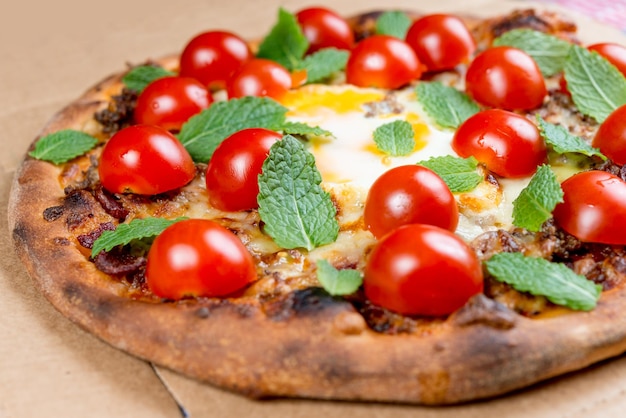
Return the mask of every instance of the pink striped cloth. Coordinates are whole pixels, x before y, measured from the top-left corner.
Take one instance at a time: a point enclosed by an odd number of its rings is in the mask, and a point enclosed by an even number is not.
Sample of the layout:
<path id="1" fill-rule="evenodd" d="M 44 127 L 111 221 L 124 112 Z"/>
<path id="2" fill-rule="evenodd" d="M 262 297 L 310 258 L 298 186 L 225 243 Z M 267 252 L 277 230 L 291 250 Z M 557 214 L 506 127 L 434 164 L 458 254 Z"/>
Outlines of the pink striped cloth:
<path id="1" fill-rule="evenodd" d="M 554 3 L 594 19 L 601 22 L 607 23 L 620 29 L 626 32 L 626 0 L 542 0 L 548 3 Z"/>

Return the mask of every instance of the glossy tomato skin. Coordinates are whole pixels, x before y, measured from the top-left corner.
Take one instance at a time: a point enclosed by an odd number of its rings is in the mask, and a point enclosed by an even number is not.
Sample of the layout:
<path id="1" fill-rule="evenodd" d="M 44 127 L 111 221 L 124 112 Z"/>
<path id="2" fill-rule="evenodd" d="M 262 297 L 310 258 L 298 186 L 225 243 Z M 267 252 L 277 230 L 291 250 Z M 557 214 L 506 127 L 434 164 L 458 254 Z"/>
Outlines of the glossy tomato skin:
<path id="1" fill-rule="evenodd" d="M 240 37 L 232 33 L 224 31 L 210 31 L 199 34 L 189 41 L 181 53 L 180 64 L 180 75 L 184 77 L 193 77 L 210 88 L 224 88 L 227 80 L 240 68 L 242 64 L 251 59 L 253 55 L 247 43 Z"/>
<path id="2" fill-rule="evenodd" d="M 418 223 L 434 225 L 451 231 L 455 230 L 458 223 L 458 209 L 455 199 L 444 181 L 436 174 L 426 167 L 415 165 L 398 166 L 389 170 L 380 176 L 372 185 L 368 193 L 364 210 L 364 220 L 367 228 L 373 233 L 375 237 L 380 238 L 397 227 L 408 224 Z"/>
<path id="3" fill-rule="evenodd" d="M 415 21 L 409 29 L 406 36 L 406 41 L 413 49 L 421 62 L 427 67 L 427 71 L 431 72 L 449 70 L 462 63 L 469 61 L 476 48 L 474 39 L 463 21 L 455 16 L 444 14 L 434 14 L 425 16 Z"/>
<path id="4" fill-rule="evenodd" d="M 215 150 L 208 164 L 206 174 L 206 186 L 210 204 L 218 209 L 226 211 L 237 211 L 254 209 L 258 207 L 257 196 L 259 192 L 258 177 L 262 171 L 262 166 L 269 153 L 270 147 L 283 137 L 278 133 L 270 130 L 259 128 L 251 128 L 239 131 L 224 140 Z"/>
<path id="5" fill-rule="evenodd" d="M 246 96 L 267 96 L 275 99 L 279 99 L 291 88 L 292 84 L 291 74 L 281 65 L 273 61 L 265 59 L 253 59 L 244 64 L 232 77 L 227 84 L 227 90 L 229 98 L 238 98 Z"/>
<path id="6" fill-rule="evenodd" d="M 307 53 L 313 53 L 321 49 L 330 47 L 340 49 L 349 50 L 353 47 L 355 40 L 352 29 L 346 20 L 333 11 L 322 7 L 312 7 L 303 9 L 296 13 L 296 18 L 305 36 L 310 44 Z"/>
<path id="7" fill-rule="evenodd" d="M 453 150 L 460 156 L 465 158 L 473 156 L 491 171 L 503 177 L 516 178 L 532 175 L 536 171 L 537 167 L 546 161 L 547 157 L 546 145 L 537 127 L 526 118 L 515 113 L 498 109 L 490 109 L 479 112 L 466 120 L 455 132 L 452 143 Z"/>
<path id="8" fill-rule="evenodd" d="M 587 48 L 591 51 L 594 51 L 598 53 L 610 62 L 626 77 L 626 47 L 616 43 L 597 43 L 588 46 Z"/>
<path id="9" fill-rule="evenodd" d="M 423 67 L 412 48 L 404 41 L 390 36 L 382 35 L 374 35 L 359 42 L 351 52 L 346 68 L 347 82 L 360 87 L 373 87 L 395 89 L 403 86 L 414 80 L 419 79 L 422 73 Z"/>
<path id="10" fill-rule="evenodd" d="M 257 278 L 255 264 L 251 255 L 239 239 L 230 231 L 213 221 L 202 219 L 191 219 L 177 222 L 163 231 L 154 241 L 148 254 L 146 270 L 146 281 L 149 288 L 155 295 L 163 298 L 177 300 L 186 296 L 225 297 L 245 287 Z"/>
<path id="11" fill-rule="evenodd" d="M 405 315 L 441 316 L 450 314 L 465 304 L 470 297 L 483 291 L 483 276 L 480 262 L 473 250 L 458 237 L 449 231 L 430 225 L 412 224 L 397 228 L 378 242 L 369 256 L 364 272 L 364 289 L 366 297 L 375 304 Z"/>
<path id="12" fill-rule="evenodd" d="M 158 79 L 149 84 L 139 95 L 134 113 L 135 120 L 138 124 L 155 125 L 168 130 L 179 131 L 184 123 L 192 116 L 209 107 L 212 101 L 212 97 L 206 87 L 194 78 L 173 76 Z"/>
<path id="13" fill-rule="evenodd" d="M 544 79 L 536 63 L 528 54 L 521 50 L 506 46 L 500 46 L 487 49 L 475 57 L 469 66 L 466 75 L 466 92 L 482 105 L 509 110 L 530 110 L 541 106 L 547 93 Z"/>
<path id="14" fill-rule="evenodd" d="M 557 205 L 553 213 L 556 222 L 567 232 L 584 242 L 591 242 L 614 245 L 626 245 L 626 235 L 624 231 L 626 227 L 626 183 L 615 175 L 602 171 L 593 170 L 576 174 L 564 181 L 561 185 L 564 193 L 563 202 Z"/>
<path id="15" fill-rule="evenodd" d="M 600 149 L 602 153 L 616 163 L 620 165 L 626 164 L 626 104 L 618 108 L 610 114 L 600 126 L 593 140 L 592 145 Z"/>
<path id="16" fill-rule="evenodd" d="M 123 129 L 114 134 L 105 145 L 102 152 L 98 168 L 100 180 L 104 188 L 114 193 L 124 193 L 128 192 L 146 195 L 160 194 L 183 186 L 190 182 L 196 174 L 195 166 L 189 154 L 175 136 L 165 129 L 156 126 L 146 125 L 134 125 Z"/>

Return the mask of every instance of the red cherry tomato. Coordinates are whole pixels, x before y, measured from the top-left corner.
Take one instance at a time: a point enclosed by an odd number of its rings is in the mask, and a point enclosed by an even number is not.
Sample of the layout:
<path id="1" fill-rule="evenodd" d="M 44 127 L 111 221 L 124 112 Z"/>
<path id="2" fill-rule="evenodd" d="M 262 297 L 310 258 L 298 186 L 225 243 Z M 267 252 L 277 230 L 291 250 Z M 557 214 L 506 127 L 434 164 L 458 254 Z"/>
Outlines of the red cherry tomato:
<path id="1" fill-rule="evenodd" d="M 242 64 L 254 57 L 247 43 L 239 37 L 229 32 L 219 31 L 211 31 L 197 35 L 185 46 L 180 59 L 180 75 L 186 77 L 193 77 L 205 85 L 214 88 L 224 88 L 226 82 L 234 72 L 238 70 Z"/>
<path id="2" fill-rule="evenodd" d="M 194 178 L 196 172 L 194 164 L 189 154 L 177 138 L 168 131 L 156 126 L 144 125 L 135 125 L 123 129 L 114 134 L 105 145 L 102 152 L 98 168 L 101 184 L 109 191 L 115 193 L 124 193 L 129 192 L 138 194 L 151 195 L 162 193 L 184 186 Z"/>
<path id="3" fill-rule="evenodd" d="M 598 53 L 610 62 L 626 77 L 626 47 L 615 43 L 599 43 L 588 46 L 588 50 L 594 51 Z"/>
<path id="4" fill-rule="evenodd" d="M 291 88 L 292 84 L 291 74 L 282 66 L 274 61 L 263 59 L 253 59 L 244 64 L 233 76 L 227 83 L 227 90 L 229 98 L 237 98 L 247 96 L 268 96 L 275 99 L 279 99 L 283 95 Z"/>
<path id="5" fill-rule="evenodd" d="M 262 170 L 262 165 L 269 153 L 270 147 L 283 136 L 278 133 L 270 130 L 259 128 L 252 128 L 239 131 L 224 140 L 215 150 L 208 164 L 206 175 L 206 186 L 210 204 L 220 210 L 231 211 L 250 210 L 258 207 L 257 196 L 259 192 L 258 177 Z"/>
<path id="6" fill-rule="evenodd" d="M 537 127 L 526 118 L 512 112 L 498 109 L 490 109 L 478 113 L 467 119 L 456 131 L 452 143 L 453 150 L 461 157 L 473 156 L 491 171 L 503 177 L 514 178 L 529 176 L 535 172 L 538 165 L 544 163 L 547 157 L 546 146 Z"/>
<path id="7" fill-rule="evenodd" d="M 564 193 L 564 202 L 557 205 L 553 213 L 556 222 L 566 231 L 582 241 L 616 245 L 626 245 L 626 235 L 624 231 L 626 227 L 626 183 L 618 177 L 603 171 L 589 171 L 576 174 L 564 181 L 561 185 Z"/>
<path id="8" fill-rule="evenodd" d="M 139 95 L 134 113 L 135 121 L 140 124 L 156 125 L 168 130 L 178 131 L 187 120 L 192 116 L 207 108 L 213 100 L 206 87 L 196 79 L 187 77 L 164 77 L 156 80 L 149 84 Z"/>
<path id="9" fill-rule="evenodd" d="M 380 238 L 392 230 L 402 225 L 417 223 L 434 225 L 451 231 L 455 230 L 458 223 L 458 209 L 455 199 L 444 181 L 436 174 L 426 167 L 415 165 L 398 166 L 389 170 L 383 174 L 374 182 L 369 191 L 364 210 L 364 219 L 366 226 L 376 237 Z"/>
<path id="10" fill-rule="evenodd" d="M 592 145 L 600 149 L 601 152 L 616 163 L 620 165 L 626 164 L 626 104 L 618 108 L 610 114 L 600 126 L 593 140 Z"/>
<path id="11" fill-rule="evenodd" d="M 409 29 L 406 36 L 406 41 L 413 49 L 422 63 L 427 67 L 427 71 L 439 71 L 452 69 L 458 65 L 469 60 L 476 47 L 473 37 L 462 20 L 452 15 L 435 14 L 425 16 L 415 21 Z"/>
<path id="12" fill-rule="evenodd" d="M 348 50 L 352 48 L 355 40 L 353 31 L 347 21 L 334 12 L 328 9 L 320 7 L 314 7 L 301 10 L 295 15 L 302 30 L 310 45 L 309 46 L 307 53 L 312 53 L 324 48 L 334 47 L 335 48 Z"/>
<path id="13" fill-rule="evenodd" d="M 510 110 L 528 110 L 537 108 L 542 104 L 547 92 L 544 79 L 535 61 L 525 52 L 515 48 L 504 46 L 500 46 L 487 49 L 478 55 L 469 66 L 466 75 L 466 91 L 478 102 L 486 106 L 495 107 Z"/>
<path id="14" fill-rule="evenodd" d="M 383 35 L 374 35 L 358 43 L 352 51 L 346 66 L 346 75 L 348 83 L 361 87 L 373 87 L 395 89 L 407 84 L 412 81 L 420 78 L 422 71 L 422 67 L 415 53 L 407 43 L 394 37 Z"/>
<path id="15" fill-rule="evenodd" d="M 374 303 L 396 312 L 407 315 L 417 315 L 438 316 L 450 314 L 464 305 L 470 297 L 482 291 L 483 279 L 481 264 L 473 250 L 458 237 L 449 231 L 431 225 L 411 224 L 396 229 L 379 241 L 369 256 L 364 273 L 364 289 L 366 297 Z"/>
<path id="16" fill-rule="evenodd" d="M 190 219 L 175 223 L 163 231 L 154 241 L 148 254 L 145 277 L 148 287 L 156 295 L 163 298 L 177 300 L 187 296 L 224 297 L 243 288 L 257 278 L 255 264 L 251 255 L 235 234 L 213 221 L 202 219 Z"/>

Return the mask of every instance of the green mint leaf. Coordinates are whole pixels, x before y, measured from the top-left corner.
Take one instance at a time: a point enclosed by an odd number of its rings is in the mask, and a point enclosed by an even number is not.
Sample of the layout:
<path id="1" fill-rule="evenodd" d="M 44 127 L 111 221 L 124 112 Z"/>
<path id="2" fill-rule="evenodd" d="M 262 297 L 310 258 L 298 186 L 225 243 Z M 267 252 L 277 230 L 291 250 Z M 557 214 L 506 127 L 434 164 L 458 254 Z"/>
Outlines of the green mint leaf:
<path id="1" fill-rule="evenodd" d="M 324 48 L 310 55 L 307 55 L 303 60 L 296 64 L 296 69 L 308 71 L 307 72 L 306 84 L 316 83 L 327 79 L 334 74 L 344 69 L 347 63 L 349 56 L 349 51 L 341 50 L 334 48 Z"/>
<path id="2" fill-rule="evenodd" d="M 523 50 L 533 58 L 537 64 L 542 74 L 546 77 L 554 75 L 562 71 L 563 69 L 572 44 L 560 38 L 541 32 L 529 29 L 514 29 L 495 39 L 493 43 L 494 46 L 511 46 Z"/>
<path id="3" fill-rule="evenodd" d="M 248 128 L 263 128 L 274 129 L 283 125 L 287 109 L 274 100 L 264 97 L 244 97 L 237 99 L 214 103 L 208 108 L 191 118 L 183 125 L 178 138 L 196 162 L 207 162 L 211 157 L 216 147 L 226 138 L 237 131 Z"/>
<path id="4" fill-rule="evenodd" d="M 510 284 L 516 290 L 546 297 L 550 301 L 556 304 L 566 306 L 572 309 L 589 311 L 594 308 L 600 296 L 602 287 L 588 280 L 583 276 L 577 274 L 563 264 L 553 263 L 541 258 L 526 257 L 520 253 L 498 253 L 486 262 L 487 270 L 496 280 Z"/>
<path id="5" fill-rule="evenodd" d="M 513 225 L 532 231 L 539 231 L 543 223 L 552 217 L 552 212 L 557 204 L 563 201 L 563 192 L 555 174 L 548 165 L 542 165 L 537 170 L 527 187 L 523 189 L 519 195 L 513 202 Z"/>
<path id="6" fill-rule="evenodd" d="M 320 186 L 322 178 L 315 165 L 314 156 L 294 137 L 287 135 L 272 145 L 269 155 L 263 164 L 262 173 L 259 177 L 259 192 L 258 198 L 260 219 L 265 223 L 264 229 L 274 240 L 280 246 L 287 249 L 302 248 L 309 250 L 335 241 L 338 235 L 339 227 L 336 217 L 336 210 L 328 193 Z"/>
<path id="7" fill-rule="evenodd" d="M 597 156 L 604 160 L 608 158 L 602 154 L 599 149 L 595 148 L 590 145 L 583 139 L 570 133 L 567 129 L 562 126 L 552 124 L 547 122 L 538 115 L 537 118 L 541 134 L 546 143 L 550 145 L 554 151 L 560 154 L 571 153 L 579 153 L 590 157 L 593 156 Z"/>
<path id="8" fill-rule="evenodd" d="M 376 26 L 375 28 L 376 34 L 393 36 L 402 40 L 404 40 L 412 22 L 411 18 L 405 13 L 401 11 L 385 11 L 380 15 L 376 21 Z"/>
<path id="9" fill-rule="evenodd" d="M 452 87 L 446 86 L 439 82 L 419 82 L 416 88 L 416 93 L 419 101 L 428 115 L 441 127 L 456 129 L 467 119 L 476 113 L 480 110 L 479 106 L 466 94 L 457 90 Z"/>
<path id="10" fill-rule="evenodd" d="M 33 151 L 29 152 L 30 156 L 37 159 L 51 162 L 55 164 L 61 164 L 85 153 L 93 148 L 98 143 L 97 139 L 83 132 L 70 129 L 66 129 L 44 136 L 38 140 Z"/>
<path id="11" fill-rule="evenodd" d="M 410 154 L 413 150 L 415 146 L 414 133 L 412 126 L 409 122 L 402 120 L 396 120 L 396 121 L 384 124 L 375 129 L 373 133 L 373 138 L 379 150 L 392 156 L 404 156 Z"/>
<path id="12" fill-rule="evenodd" d="M 309 44 L 300 27 L 295 16 L 291 13 L 280 7 L 278 15 L 278 21 L 274 26 L 269 34 L 262 42 L 257 53 L 257 57 L 269 59 L 277 62 L 282 65 L 290 71 L 296 69 L 307 51 Z"/>
<path id="13" fill-rule="evenodd" d="M 151 218 L 138 219 L 140 218 L 133 219 L 129 224 L 123 223 L 118 225 L 116 229 L 112 231 L 105 231 L 95 241 L 93 245 L 91 254 L 92 258 L 97 256 L 102 251 L 109 251 L 115 247 L 128 244 L 132 241 L 146 238 L 150 238 L 158 235 L 169 226 L 181 220 L 187 219 L 183 217 L 171 220 L 160 218 Z"/>
<path id="14" fill-rule="evenodd" d="M 285 134 L 304 136 L 312 136 L 335 137 L 330 131 L 323 129 L 318 126 L 311 126 L 307 124 L 300 122 L 287 121 L 279 128 L 277 130 L 281 131 Z"/>
<path id="15" fill-rule="evenodd" d="M 122 81 L 128 89 L 136 91 L 138 93 L 142 92 L 148 84 L 158 79 L 169 76 L 174 76 L 174 73 L 158 66 L 148 65 L 133 67 L 129 72 L 124 75 Z"/>
<path id="16" fill-rule="evenodd" d="M 320 260 L 316 262 L 317 270 L 317 276 L 318 280 L 322 286 L 330 295 L 337 296 L 349 295 L 357 291 L 363 282 L 363 277 L 359 271 L 352 269 L 348 269 L 338 270 L 326 260 Z"/>
<path id="17" fill-rule="evenodd" d="M 592 52 L 582 47 L 574 45 L 570 49 L 564 71 L 567 87 L 578 110 L 585 115 L 593 117 L 597 122 L 602 123 L 615 109 L 626 103 L 626 80 L 619 70 L 596 52 Z"/>
<path id="18" fill-rule="evenodd" d="M 467 192 L 476 188 L 484 179 L 482 175 L 477 172 L 478 161 L 473 157 L 465 158 L 461 158 L 448 155 L 449 156 L 433 157 L 424 161 L 416 163 L 430 169 L 442 178 L 452 193 Z"/>

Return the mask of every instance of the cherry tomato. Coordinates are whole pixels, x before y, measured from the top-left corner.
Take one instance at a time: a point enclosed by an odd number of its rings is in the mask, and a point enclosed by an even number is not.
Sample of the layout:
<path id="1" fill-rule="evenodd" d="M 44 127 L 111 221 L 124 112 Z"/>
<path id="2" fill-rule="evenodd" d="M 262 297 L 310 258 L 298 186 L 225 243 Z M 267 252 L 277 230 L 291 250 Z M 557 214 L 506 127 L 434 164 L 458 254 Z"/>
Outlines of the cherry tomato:
<path id="1" fill-rule="evenodd" d="M 600 126 L 593 140 L 592 145 L 600 149 L 601 152 L 616 163 L 620 165 L 626 164 L 626 105 L 622 105 L 611 113 Z"/>
<path id="2" fill-rule="evenodd" d="M 139 95 L 134 113 L 135 121 L 140 124 L 156 125 L 168 130 L 178 131 L 187 120 L 192 116 L 207 108 L 213 100 L 206 87 L 196 79 L 187 77 L 165 77 L 156 80 L 149 84 Z"/>
<path id="3" fill-rule="evenodd" d="M 183 186 L 192 180 L 196 173 L 195 166 L 189 154 L 175 136 L 165 129 L 156 126 L 146 125 L 135 125 L 123 129 L 114 134 L 105 145 L 102 152 L 98 168 L 101 184 L 109 191 L 115 193 L 124 193 L 128 192 L 147 195 L 152 195 L 166 192 Z"/>
<path id="4" fill-rule="evenodd" d="M 626 227 L 626 183 L 618 177 L 607 172 L 594 170 L 576 174 L 564 181 L 561 185 L 564 193 L 564 202 L 557 205 L 553 213 L 556 222 L 566 231 L 582 241 L 618 245 L 626 245 L 626 235 L 624 231 Z"/>
<path id="5" fill-rule="evenodd" d="M 281 65 L 273 61 L 265 59 L 253 59 L 244 64 L 233 76 L 227 83 L 227 90 L 229 98 L 237 98 L 247 96 L 268 96 L 275 99 L 278 99 L 291 88 L 292 84 L 291 74 Z"/>
<path id="6" fill-rule="evenodd" d="M 409 29 L 406 36 L 406 41 L 413 49 L 422 63 L 427 67 L 427 71 L 439 71 L 452 69 L 463 62 L 468 62 L 476 47 L 473 37 L 462 20 L 452 15 L 439 14 L 425 16 L 415 21 Z"/>
<path id="7" fill-rule="evenodd" d="M 364 210 L 364 220 L 367 227 L 378 239 L 397 227 L 407 224 L 418 223 L 434 225 L 451 231 L 455 230 L 458 223 L 458 209 L 455 199 L 444 181 L 436 174 L 426 167 L 415 165 L 398 166 L 389 170 L 383 174 L 374 182 L 369 191 Z"/>
<path id="8" fill-rule="evenodd" d="M 626 47 L 615 43 L 597 43 L 587 47 L 589 50 L 597 52 L 611 63 L 626 77 Z"/>
<path id="9" fill-rule="evenodd" d="M 475 100 L 484 105 L 510 110 L 528 110 L 537 108 L 542 104 L 547 92 L 544 79 L 535 61 L 525 52 L 515 48 L 504 46 L 499 46 L 487 49 L 478 55 L 469 65 L 466 75 L 466 90 Z"/>
<path id="10" fill-rule="evenodd" d="M 328 9 L 320 7 L 314 7 L 301 10 L 295 15 L 298 22 L 301 27 L 304 34 L 310 44 L 307 53 L 312 53 L 324 48 L 334 47 L 334 48 L 351 50 L 355 41 L 353 32 L 347 21 L 334 12 Z"/>
<path id="11" fill-rule="evenodd" d="M 395 89 L 407 84 L 412 81 L 420 78 L 422 71 L 422 66 L 414 51 L 406 42 L 390 36 L 382 35 L 374 35 L 358 43 L 352 51 L 346 66 L 346 75 L 348 83 L 361 87 L 373 87 Z"/>
<path id="12" fill-rule="evenodd" d="M 503 177 L 514 178 L 529 176 L 535 172 L 538 165 L 544 163 L 547 157 L 546 146 L 537 127 L 525 117 L 508 111 L 497 109 L 490 109 L 478 113 L 467 119 L 456 131 L 452 143 L 453 150 L 461 157 L 473 156 L 491 171 Z"/>
<path id="13" fill-rule="evenodd" d="M 159 297 L 176 300 L 187 296 L 224 297 L 243 288 L 257 278 L 255 264 L 251 255 L 236 235 L 216 222 L 203 219 L 191 219 L 177 222 L 163 231 L 154 241 L 148 254 L 146 270 L 146 281 L 150 290 Z"/>
<path id="14" fill-rule="evenodd" d="M 257 196 L 259 192 L 258 177 L 262 170 L 262 165 L 269 153 L 270 147 L 283 137 L 278 133 L 270 130 L 259 128 L 252 128 L 239 131 L 224 140 L 215 150 L 208 164 L 206 175 L 206 186 L 210 204 L 220 210 L 231 211 L 250 210 L 258 207 Z"/>
<path id="15" fill-rule="evenodd" d="M 227 81 L 235 71 L 239 69 L 243 63 L 251 59 L 253 55 L 247 43 L 236 35 L 229 32 L 219 31 L 212 31 L 202 33 L 196 36 L 185 46 L 180 59 L 180 76 L 195 78 L 205 85 L 211 88 L 224 88 Z"/>
<path id="16" fill-rule="evenodd" d="M 438 316 L 450 314 L 464 305 L 470 297 L 482 291 L 483 279 L 481 264 L 473 250 L 458 237 L 449 231 L 434 226 L 421 224 L 412 224 L 397 228 L 378 242 L 369 256 L 364 272 L 364 289 L 366 297 L 374 303 L 396 312 L 407 315 L 417 315 Z"/>

